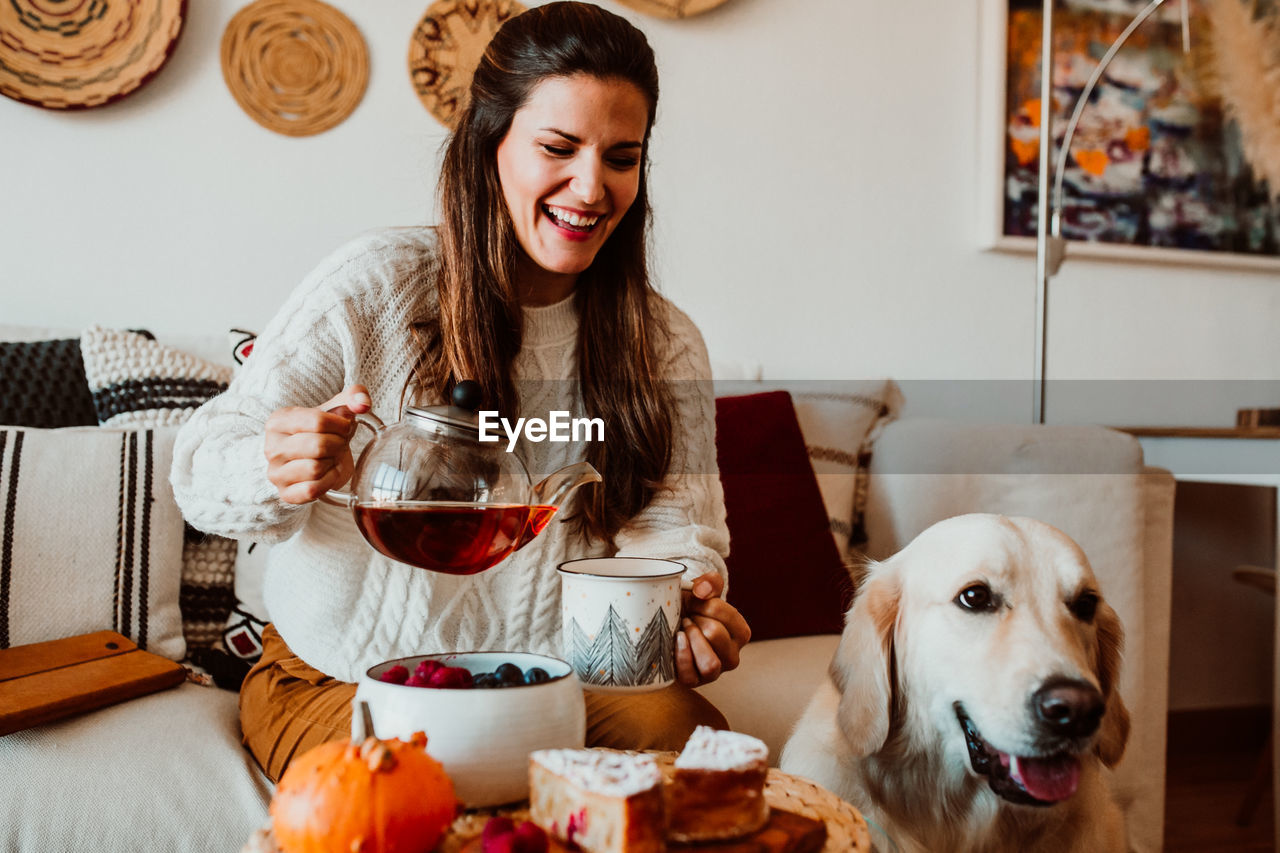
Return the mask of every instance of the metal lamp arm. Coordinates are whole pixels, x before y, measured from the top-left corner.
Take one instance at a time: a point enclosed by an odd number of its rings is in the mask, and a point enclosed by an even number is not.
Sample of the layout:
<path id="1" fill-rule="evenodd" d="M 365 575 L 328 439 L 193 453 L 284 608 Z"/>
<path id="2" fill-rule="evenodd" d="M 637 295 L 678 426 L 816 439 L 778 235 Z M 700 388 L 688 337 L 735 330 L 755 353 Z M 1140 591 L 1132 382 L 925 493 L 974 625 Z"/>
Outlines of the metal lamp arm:
<path id="1" fill-rule="evenodd" d="M 1054 0 L 1043 0 L 1041 63 L 1040 145 L 1039 150 L 1036 271 L 1034 371 L 1032 423 L 1044 423 L 1048 373 L 1047 360 L 1049 324 L 1049 282 L 1058 271 L 1065 255 L 1066 241 L 1061 235 L 1062 190 L 1066 160 L 1079 119 L 1105 69 L 1134 30 L 1167 0 L 1151 0 L 1126 28 L 1097 65 L 1076 103 L 1056 161 L 1056 171 L 1051 185 L 1050 179 L 1053 139 L 1052 133 L 1053 15 Z M 1190 52 L 1188 0 L 1182 0 L 1182 30 L 1184 51 Z"/>
<path id="2" fill-rule="evenodd" d="M 1145 8 L 1133 19 L 1103 56 L 1095 68 L 1077 100 L 1065 132 L 1062 146 L 1057 155 L 1053 193 L 1050 233 L 1054 237 L 1061 237 L 1061 217 L 1064 174 L 1071 142 L 1082 114 L 1105 70 L 1132 33 L 1167 0 L 1151 0 Z M 1182 0 L 1184 50 L 1189 50 L 1189 38 L 1186 20 L 1187 16 L 1187 0 Z"/>

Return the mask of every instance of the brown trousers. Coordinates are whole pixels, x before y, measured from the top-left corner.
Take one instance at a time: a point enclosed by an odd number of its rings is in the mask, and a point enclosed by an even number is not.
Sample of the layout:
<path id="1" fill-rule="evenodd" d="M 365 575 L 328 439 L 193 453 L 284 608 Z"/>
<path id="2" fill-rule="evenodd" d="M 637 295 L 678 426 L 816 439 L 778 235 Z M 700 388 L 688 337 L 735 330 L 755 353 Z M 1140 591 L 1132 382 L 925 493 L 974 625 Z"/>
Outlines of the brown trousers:
<path id="1" fill-rule="evenodd" d="M 277 782 L 292 758 L 321 743 L 350 737 L 352 702 L 357 685 L 340 681 L 313 669 L 292 653 L 271 624 L 263 630 L 263 656 L 247 675 L 241 688 L 239 703 L 243 742 L 270 779 Z M 617 695 L 586 692 L 587 746 L 612 748 L 679 750 L 698 724 L 727 730 L 727 721 L 714 706 L 694 690 L 678 685 L 648 693 Z"/>

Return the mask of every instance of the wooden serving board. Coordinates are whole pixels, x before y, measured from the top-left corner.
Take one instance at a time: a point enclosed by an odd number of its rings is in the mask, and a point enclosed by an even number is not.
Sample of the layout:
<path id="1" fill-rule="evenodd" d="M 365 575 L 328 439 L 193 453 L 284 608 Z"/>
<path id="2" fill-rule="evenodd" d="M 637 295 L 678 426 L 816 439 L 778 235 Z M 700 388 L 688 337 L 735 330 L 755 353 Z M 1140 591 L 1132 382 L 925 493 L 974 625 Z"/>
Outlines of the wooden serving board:
<path id="1" fill-rule="evenodd" d="M 185 669 L 178 663 L 140 649 L 129 639 L 113 631 L 101 631 L 58 640 L 26 645 L 0 650 L 0 736 L 120 702 L 179 684 L 185 680 Z"/>
<path id="2" fill-rule="evenodd" d="M 667 840 L 667 853 L 818 853 L 827 843 L 827 825 L 812 818 L 775 808 L 769 812 L 769 822 L 749 835 L 726 841 L 701 841 L 684 845 Z M 461 846 L 457 853 L 484 853 L 484 839 L 477 836 Z M 572 853 L 573 849 L 554 839 L 549 839 L 548 853 Z"/>
<path id="3" fill-rule="evenodd" d="M 682 843 L 667 842 L 668 853 L 820 853 L 828 840 L 824 822 L 775 808 L 771 810 L 770 820 L 763 828 L 742 838 L 716 842 Z M 481 837 L 475 837 L 462 846 L 459 853 L 483 853 Z M 549 853 L 571 853 L 572 849 L 554 839 L 550 839 Z"/>
<path id="4" fill-rule="evenodd" d="M 772 807 L 769 821 L 763 828 L 743 838 L 720 842 L 708 842 L 696 844 L 668 844 L 668 852 L 681 851 L 708 853 L 820 853 L 828 840 L 825 822 Z"/>

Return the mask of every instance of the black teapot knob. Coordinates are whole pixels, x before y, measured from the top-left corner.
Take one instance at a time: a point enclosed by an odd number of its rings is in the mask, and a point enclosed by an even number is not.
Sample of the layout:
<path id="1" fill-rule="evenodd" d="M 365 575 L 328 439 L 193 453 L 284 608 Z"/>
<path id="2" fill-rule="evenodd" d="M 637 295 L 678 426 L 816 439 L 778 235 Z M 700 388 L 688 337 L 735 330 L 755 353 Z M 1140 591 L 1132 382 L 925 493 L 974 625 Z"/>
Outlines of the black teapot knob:
<path id="1" fill-rule="evenodd" d="M 455 385 L 451 392 L 451 400 L 453 405 L 457 407 L 473 413 L 477 412 L 483 403 L 483 392 L 479 383 L 473 380 L 462 380 Z"/>

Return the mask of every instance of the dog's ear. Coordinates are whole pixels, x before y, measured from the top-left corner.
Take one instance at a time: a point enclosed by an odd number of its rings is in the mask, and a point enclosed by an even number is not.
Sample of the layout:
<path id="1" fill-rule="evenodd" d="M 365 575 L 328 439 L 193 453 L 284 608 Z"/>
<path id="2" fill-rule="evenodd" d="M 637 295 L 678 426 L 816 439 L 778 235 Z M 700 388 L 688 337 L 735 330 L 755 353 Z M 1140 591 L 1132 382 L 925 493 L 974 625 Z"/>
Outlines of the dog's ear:
<path id="1" fill-rule="evenodd" d="M 891 561 L 874 565 L 847 615 L 842 637 L 831 665 L 830 674 L 841 696 L 836 720 L 855 756 L 871 755 L 881 748 L 888 737 L 893 696 L 892 647 L 894 628 L 898 617 L 900 590 L 898 579 Z"/>
<path id="2" fill-rule="evenodd" d="M 1101 602 L 1097 610 L 1096 620 L 1097 640 L 1096 672 L 1106 705 L 1096 745 L 1097 756 L 1109 767 L 1114 767 L 1122 758 L 1128 738 L 1130 726 L 1129 713 L 1118 691 L 1119 671 L 1123 646 L 1123 630 L 1118 616 L 1108 604 Z"/>

